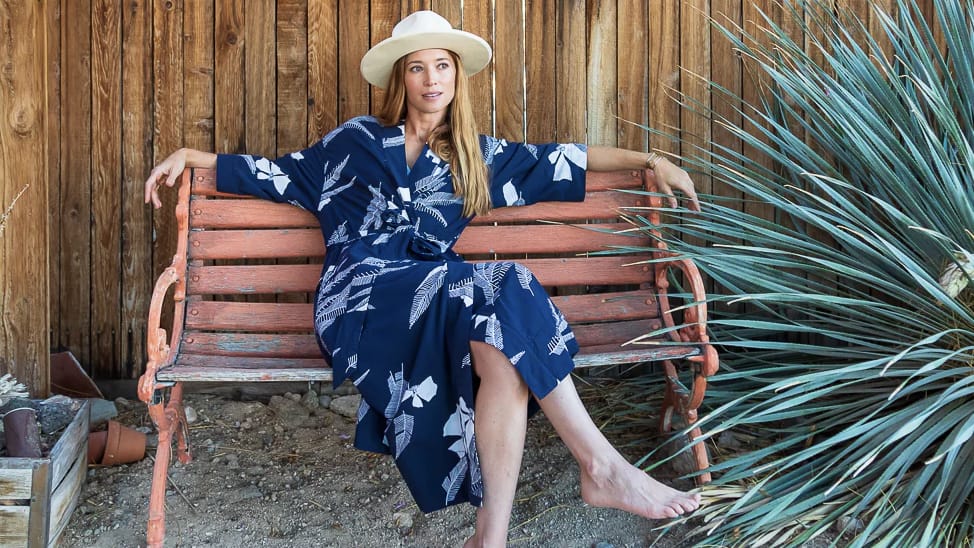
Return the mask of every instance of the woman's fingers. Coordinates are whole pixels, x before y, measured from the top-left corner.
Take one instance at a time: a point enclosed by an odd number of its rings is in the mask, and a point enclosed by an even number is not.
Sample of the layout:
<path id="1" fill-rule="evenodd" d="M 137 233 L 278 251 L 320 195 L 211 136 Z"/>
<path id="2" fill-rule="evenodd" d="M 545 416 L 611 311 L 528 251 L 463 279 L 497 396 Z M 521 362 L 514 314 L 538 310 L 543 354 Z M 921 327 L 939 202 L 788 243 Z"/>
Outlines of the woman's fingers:
<path id="1" fill-rule="evenodd" d="M 179 175 L 183 170 L 185 166 L 185 158 L 181 150 L 173 153 L 151 171 L 149 176 L 145 183 L 145 203 L 151 203 L 157 209 L 161 207 L 162 203 L 158 193 L 158 189 L 160 184 L 160 180 L 164 178 L 164 183 L 170 187 L 174 186 Z"/>

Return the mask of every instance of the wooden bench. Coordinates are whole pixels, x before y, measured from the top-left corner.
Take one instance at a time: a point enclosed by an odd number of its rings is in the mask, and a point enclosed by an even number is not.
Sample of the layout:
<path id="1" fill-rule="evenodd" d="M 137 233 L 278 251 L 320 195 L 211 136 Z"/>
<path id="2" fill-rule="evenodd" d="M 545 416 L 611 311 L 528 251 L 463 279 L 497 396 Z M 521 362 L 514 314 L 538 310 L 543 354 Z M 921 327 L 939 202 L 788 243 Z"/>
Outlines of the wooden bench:
<path id="1" fill-rule="evenodd" d="M 164 537 L 164 495 L 174 436 L 180 462 L 191 461 L 182 400 L 183 382 L 330 381 L 333 375 L 321 357 L 313 333 L 312 296 L 319 278 L 324 248 L 316 217 L 296 207 L 217 192 L 214 170 L 186 170 L 180 180 L 176 210 L 179 244 L 171 266 L 159 277 L 152 296 L 148 322 L 148 363 L 138 391 L 160 433 L 149 508 L 148 546 L 161 545 Z M 698 271 L 690 261 L 677 259 L 647 230 L 640 231 L 620 217 L 620 208 L 641 207 L 639 214 L 658 226 L 660 199 L 615 189 L 654 190 L 651 172 L 589 173 L 586 201 L 578 203 L 546 203 L 525 207 L 501 208 L 473 221 L 454 248 L 469 260 L 516 259 L 530 268 L 568 319 L 582 348 L 575 361 L 580 368 L 646 362 L 662 362 L 667 387 L 661 418 L 662 431 L 671 431 L 674 417 L 680 416 L 686 425 L 693 425 L 706 388 L 706 377 L 717 371 L 718 357 L 708 340 L 704 289 Z M 668 269 L 677 268 L 694 300 L 680 303 L 682 318 L 675 318 L 668 300 Z M 594 254 L 611 246 L 641 246 L 652 252 L 621 255 Z M 171 303 L 174 323 L 169 333 L 159 325 L 165 303 Z M 694 463 L 701 470 L 709 466 L 705 446 L 694 446 Z M 676 359 L 689 365 L 690 389 L 679 381 Z M 655 336 L 638 344 L 622 344 L 652 332 Z M 710 474 L 701 474 L 697 480 L 707 482 Z M 257 258 L 259 264 L 240 264 Z M 691 440 L 701 433 L 694 428 Z"/>

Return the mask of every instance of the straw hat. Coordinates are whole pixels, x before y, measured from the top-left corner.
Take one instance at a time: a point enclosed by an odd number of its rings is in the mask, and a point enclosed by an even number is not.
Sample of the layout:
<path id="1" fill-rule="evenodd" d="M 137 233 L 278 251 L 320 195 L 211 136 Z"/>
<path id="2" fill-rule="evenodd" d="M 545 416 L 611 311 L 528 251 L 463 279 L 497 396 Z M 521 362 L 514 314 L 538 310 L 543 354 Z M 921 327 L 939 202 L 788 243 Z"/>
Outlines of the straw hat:
<path id="1" fill-rule="evenodd" d="M 371 48 L 362 58 L 360 69 L 366 80 L 373 85 L 382 88 L 387 87 L 393 64 L 401 57 L 413 52 L 425 49 L 443 49 L 452 51 L 460 57 L 467 75 L 473 75 L 486 67 L 491 57 L 491 49 L 485 40 L 474 34 L 452 28 L 449 22 L 437 13 L 430 11 L 417 11 L 402 19 L 394 28 L 391 36 Z"/>

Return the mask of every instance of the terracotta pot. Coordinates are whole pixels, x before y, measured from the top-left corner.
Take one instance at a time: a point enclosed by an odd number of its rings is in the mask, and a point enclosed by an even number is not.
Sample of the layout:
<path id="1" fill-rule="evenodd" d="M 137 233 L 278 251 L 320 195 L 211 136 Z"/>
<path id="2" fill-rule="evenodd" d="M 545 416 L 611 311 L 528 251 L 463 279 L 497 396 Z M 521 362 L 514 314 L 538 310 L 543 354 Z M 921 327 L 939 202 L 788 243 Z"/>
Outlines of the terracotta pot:
<path id="1" fill-rule="evenodd" d="M 132 428 L 123 425 L 116 421 L 109 421 L 108 425 L 106 445 L 100 464 L 105 465 L 125 464 L 135 462 L 145 457 L 146 435 Z"/>
<path id="2" fill-rule="evenodd" d="M 104 454 L 107 442 L 108 432 L 106 431 L 97 431 L 99 432 L 94 432 L 89 435 L 87 455 L 88 464 L 99 464 Z"/>
<path id="3" fill-rule="evenodd" d="M 36 418 L 36 411 L 29 407 L 20 407 L 7 412 L 3 417 L 4 428 L 8 457 L 41 458 L 40 434 Z"/>

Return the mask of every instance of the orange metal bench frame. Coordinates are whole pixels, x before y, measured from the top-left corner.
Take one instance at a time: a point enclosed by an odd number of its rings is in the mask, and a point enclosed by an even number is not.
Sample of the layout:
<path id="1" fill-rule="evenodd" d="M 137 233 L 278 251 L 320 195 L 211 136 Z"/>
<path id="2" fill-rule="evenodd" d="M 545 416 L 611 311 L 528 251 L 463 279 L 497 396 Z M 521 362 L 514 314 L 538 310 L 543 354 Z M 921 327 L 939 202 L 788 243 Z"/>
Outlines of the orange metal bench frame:
<path id="1" fill-rule="evenodd" d="M 314 341 L 311 295 L 319 278 L 324 247 L 315 217 L 296 207 L 217 192 L 214 170 L 186 170 L 181 176 L 175 213 L 178 225 L 177 250 L 171 265 L 158 278 L 151 300 L 148 321 L 148 363 L 139 383 L 139 396 L 160 432 L 150 497 L 147 546 L 162 546 L 165 530 L 165 489 L 174 436 L 178 460 L 187 464 L 191 459 L 182 395 L 183 382 L 328 381 L 333 378 Z M 470 260 L 515 259 L 529 267 L 570 321 L 582 350 L 576 357 L 577 368 L 662 361 L 666 385 L 660 428 L 665 432 L 672 430 L 675 416 L 692 427 L 706 390 L 706 378 L 718 370 L 718 355 L 708 339 L 706 297 L 696 265 L 669 252 L 654 230 L 638 228 L 620 218 L 621 208 L 635 208 L 653 226 L 659 226 L 661 199 L 624 190 L 656 190 L 650 170 L 588 174 L 586 201 L 577 203 L 545 203 L 524 207 L 500 208 L 473 221 L 454 248 Z M 681 309 L 683 320 L 675 318 L 669 300 L 669 269 L 678 269 L 689 295 Z M 607 255 L 597 252 L 613 246 L 641 246 L 649 251 L 643 254 Z M 709 467 L 706 447 L 700 442 L 692 448 L 698 471 Z M 169 334 L 160 324 L 165 303 L 172 302 L 173 325 Z M 679 379 L 676 359 L 688 364 L 692 383 L 688 389 Z M 262 259 L 259 264 L 233 264 L 236 259 Z M 648 333 L 654 336 L 638 343 L 623 344 Z M 700 436 L 699 427 L 689 433 L 690 442 Z M 701 484 L 710 480 L 708 472 L 696 477 Z M 264 295 L 263 302 L 253 302 L 257 294 Z"/>

